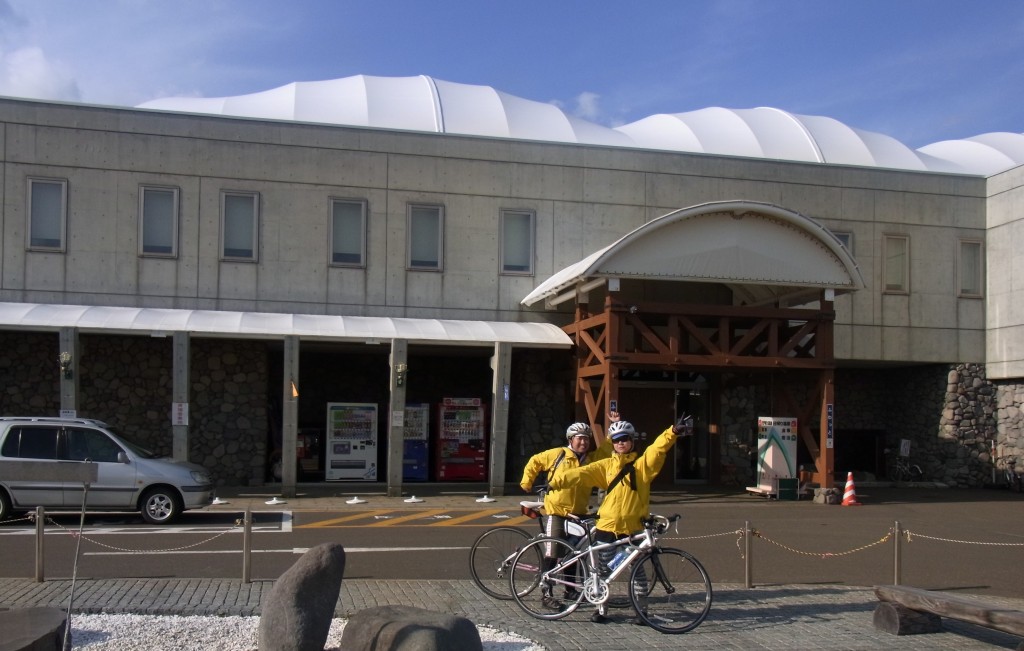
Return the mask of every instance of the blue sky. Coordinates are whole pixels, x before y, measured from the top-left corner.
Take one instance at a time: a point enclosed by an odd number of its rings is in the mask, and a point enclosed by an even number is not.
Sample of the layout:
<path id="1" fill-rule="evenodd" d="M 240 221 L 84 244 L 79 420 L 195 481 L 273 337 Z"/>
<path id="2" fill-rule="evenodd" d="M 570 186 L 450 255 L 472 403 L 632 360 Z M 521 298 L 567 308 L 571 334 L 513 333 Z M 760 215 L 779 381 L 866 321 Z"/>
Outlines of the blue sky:
<path id="1" fill-rule="evenodd" d="M 612 127 L 658 113 L 677 113 L 713 106 L 743 108 L 770 106 L 800 114 L 829 116 L 854 127 L 888 134 L 913 147 L 995 131 L 1024 132 L 1024 3 L 1019 0 L 656 0 L 631 3 L 575 0 L 364 0 L 0 0 L 0 95 L 130 106 L 163 96 L 227 96 L 262 91 L 296 81 L 312 81 L 357 75 L 400 76 L 426 75 L 448 81 L 489 86 L 527 99 L 555 103 L 570 113 Z"/>

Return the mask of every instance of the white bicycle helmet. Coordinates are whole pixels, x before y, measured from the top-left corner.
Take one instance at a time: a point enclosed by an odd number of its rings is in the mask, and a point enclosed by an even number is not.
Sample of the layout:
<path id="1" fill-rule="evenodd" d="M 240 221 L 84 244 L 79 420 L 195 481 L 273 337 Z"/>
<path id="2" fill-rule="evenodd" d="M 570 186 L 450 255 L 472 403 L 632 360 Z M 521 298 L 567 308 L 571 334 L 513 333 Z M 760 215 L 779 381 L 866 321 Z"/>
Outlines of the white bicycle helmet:
<path id="1" fill-rule="evenodd" d="M 624 436 L 628 436 L 635 441 L 637 434 L 632 424 L 627 421 L 618 421 L 611 424 L 608 429 L 608 437 L 613 440 L 623 438 Z"/>
<path id="2" fill-rule="evenodd" d="M 593 438 L 593 435 L 590 427 L 587 423 L 577 422 L 569 426 L 566 431 L 566 437 L 567 441 L 571 440 L 574 436 L 583 435 Z"/>

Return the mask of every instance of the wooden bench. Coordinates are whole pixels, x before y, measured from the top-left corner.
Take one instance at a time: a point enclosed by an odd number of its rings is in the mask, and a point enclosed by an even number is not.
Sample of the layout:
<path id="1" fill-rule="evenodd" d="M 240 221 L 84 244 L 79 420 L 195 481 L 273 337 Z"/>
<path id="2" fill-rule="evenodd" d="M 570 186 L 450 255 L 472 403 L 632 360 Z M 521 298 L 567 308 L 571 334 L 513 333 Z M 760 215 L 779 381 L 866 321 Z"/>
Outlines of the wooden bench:
<path id="1" fill-rule="evenodd" d="M 940 629 L 940 617 L 947 617 L 1024 637 L 1024 612 L 953 594 L 895 585 L 884 585 L 873 588 L 880 602 L 874 611 L 873 622 L 878 630 L 897 635 L 935 632 Z M 1017 648 L 1024 651 L 1024 641 Z"/>

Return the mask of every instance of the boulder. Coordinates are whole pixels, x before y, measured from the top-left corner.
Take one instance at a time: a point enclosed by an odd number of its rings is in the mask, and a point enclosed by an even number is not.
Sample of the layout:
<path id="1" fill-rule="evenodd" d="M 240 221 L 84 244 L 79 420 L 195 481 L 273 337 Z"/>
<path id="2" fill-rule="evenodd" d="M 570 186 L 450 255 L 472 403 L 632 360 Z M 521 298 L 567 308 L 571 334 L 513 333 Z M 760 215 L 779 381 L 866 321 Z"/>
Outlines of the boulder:
<path id="1" fill-rule="evenodd" d="M 340 592 L 345 566 L 345 549 L 340 543 L 325 543 L 309 549 L 296 563 L 279 577 L 261 608 L 259 627 L 258 647 L 260 651 L 324 651 Z"/>
<path id="2" fill-rule="evenodd" d="M 0 651 L 61 651 L 64 647 L 64 638 L 66 622 L 66 613 L 60 609 L 45 607 L 34 607 L 0 611 Z"/>
<path id="3" fill-rule="evenodd" d="M 350 651 L 482 651 L 482 643 L 476 626 L 469 620 L 460 616 L 408 606 L 390 605 L 361 610 L 350 617 L 344 630 L 340 648 Z"/>

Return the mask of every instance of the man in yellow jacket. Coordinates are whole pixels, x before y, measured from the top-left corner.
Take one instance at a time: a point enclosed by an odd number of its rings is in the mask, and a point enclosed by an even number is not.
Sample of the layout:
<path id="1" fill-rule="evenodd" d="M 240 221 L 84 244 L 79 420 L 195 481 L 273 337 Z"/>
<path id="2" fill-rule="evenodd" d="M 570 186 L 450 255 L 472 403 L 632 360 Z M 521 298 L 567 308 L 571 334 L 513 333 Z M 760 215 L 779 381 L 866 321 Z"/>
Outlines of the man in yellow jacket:
<path id="1" fill-rule="evenodd" d="M 549 480 L 550 487 L 557 490 L 572 489 L 589 491 L 593 486 L 606 491 L 596 522 L 595 541 L 599 543 L 614 541 L 641 531 L 643 518 L 649 515 L 650 485 L 664 464 L 668 451 L 674 446 L 677 436 L 692 436 L 692 424 L 684 418 L 676 425 L 668 427 L 652 442 L 642 454 L 635 452 L 637 433 L 628 421 L 613 422 L 606 433 L 613 447 L 613 454 L 609 457 L 557 475 Z M 614 548 L 600 553 L 601 571 L 606 571 L 607 565 L 614 553 Z M 605 606 L 601 604 L 591 619 L 595 622 L 607 622 Z M 646 586 L 637 585 L 633 589 L 646 591 Z M 646 582 L 646 577 L 638 577 L 639 581 Z"/>
<path id="2" fill-rule="evenodd" d="M 569 426 L 566 431 L 567 446 L 552 448 L 533 455 L 525 466 L 520 486 L 525 492 L 530 492 L 537 477 L 542 472 L 546 472 L 548 485 L 555 478 L 597 460 L 607 458 L 612 454 L 612 445 L 602 436 L 597 436 L 599 445 L 595 448 L 595 436 L 588 424 L 577 422 Z M 566 539 L 566 520 L 570 515 L 585 516 L 588 510 L 591 486 L 580 486 L 575 488 L 547 491 L 544 497 L 544 518 L 542 522 L 545 533 L 550 536 Z M 555 559 L 549 555 L 554 553 L 554 549 L 546 549 L 547 554 L 544 560 L 546 567 L 553 567 Z M 554 596 L 545 594 L 543 598 L 551 601 L 554 607 Z M 617 413 L 611 417 L 617 419 Z"/>

